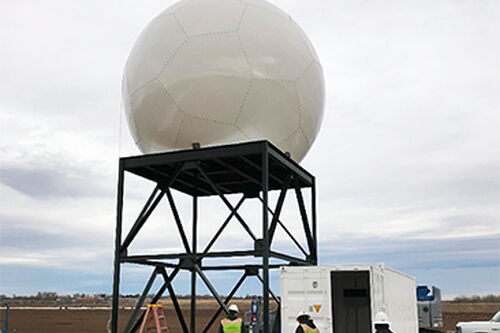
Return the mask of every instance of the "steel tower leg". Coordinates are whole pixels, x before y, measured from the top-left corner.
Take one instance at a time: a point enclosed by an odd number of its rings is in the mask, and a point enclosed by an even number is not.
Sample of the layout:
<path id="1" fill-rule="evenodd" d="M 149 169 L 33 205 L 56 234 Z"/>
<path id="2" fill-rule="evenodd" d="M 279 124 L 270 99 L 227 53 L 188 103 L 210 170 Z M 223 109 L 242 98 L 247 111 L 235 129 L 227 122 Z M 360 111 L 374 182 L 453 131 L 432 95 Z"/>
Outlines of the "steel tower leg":
<path id="1" fill-rule="evenodd" d="M 268 201 L 269 163 L 267 149 L 267 144 L 262 155 L 262 191 L 263 201 L 262 212 L 263 216 L 262 225 L 263 236 L 262 253 L 263 277 L 263 323 L 264 321 L 263 333 L 271 333 L 270 330 L 269 320 L 270 316 L 269 297 L 269 257 L 270 253 L 269 244 L 269 232 L 268 209 L 269 206 Z"/>
<path id="2" fill-rule="evenodd" d="M 121 253 L 120 253 L 122 233 L 123 198 L 124 192 L 124 172 L 122 162 L 120 159 L 119 166 L 117 197 L 117 214 L 115 236 L 115 247 L 114 264 L 113 287 L 111 322 L 111 333 L 118 333 L 118 319 L 120 288 L 120 272 L 121 264 L 120 259 Z"/>
<path id="3" fill-rule="evenodd" d="M 191 274 L 191 302 L 190 309 L 191 313 L 190 318 L 190 329 L 191 333 L 196 333 L 196 286 L 197 272 L 193 267 Z M 192 253 L 194 257 L 195 265 L 197 260 L 197 228 L 198 206 L 198 197 L 193 195 L 192 208 Z"/>

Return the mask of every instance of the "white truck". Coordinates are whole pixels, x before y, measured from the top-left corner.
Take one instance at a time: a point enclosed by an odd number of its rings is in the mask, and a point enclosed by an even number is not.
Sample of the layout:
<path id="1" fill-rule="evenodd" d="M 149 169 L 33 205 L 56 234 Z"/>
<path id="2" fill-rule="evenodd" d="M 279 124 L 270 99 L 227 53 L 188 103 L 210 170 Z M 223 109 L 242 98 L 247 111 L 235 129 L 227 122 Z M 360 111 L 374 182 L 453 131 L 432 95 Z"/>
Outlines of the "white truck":
<path id="1" fill-rule="evenodd" d="M 321 333 L 366 333 L 373 332 L 373 321 L 376 314 L 381 311 L 387 314 L 391 323 L 391 330 L 398 333 L 418 333 L 418 320 L 416 300 L 415 295 L 416 283 L 414 278 L 392 269 L 382 264 L 370 265 L 345 265 L 329 266 L 281 267 L 281 333 L 294 333 L 297 324 L 294 318 L 301 309 L 309 312 L 313 318 Z"/>
<path id="2" fill-rule="evenodd" d="M 484 322 L 479 321 L 473 322 L 460 322 L 456 324 L 456 333 L 495 333 L 500 332 L 500 310 L 493 317 L 490 321 L 482 321 Z"/>

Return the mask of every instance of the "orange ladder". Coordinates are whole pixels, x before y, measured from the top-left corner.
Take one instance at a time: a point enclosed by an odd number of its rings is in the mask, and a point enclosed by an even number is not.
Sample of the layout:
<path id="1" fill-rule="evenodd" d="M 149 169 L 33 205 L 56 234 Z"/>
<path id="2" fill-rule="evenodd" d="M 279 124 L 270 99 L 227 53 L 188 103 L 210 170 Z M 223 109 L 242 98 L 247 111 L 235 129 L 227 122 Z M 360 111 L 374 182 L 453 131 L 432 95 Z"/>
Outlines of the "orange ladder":
<path id="1" fill-rule="evenodd" d="M 139 333 L 146 333 L 150 332 L 161 333 L 168 333 L 169 331 L 167 325 L 165 314 L 163 308 L 161 304 L 148 304 L 147 309 L 145 314 L 140 328 Z"/>

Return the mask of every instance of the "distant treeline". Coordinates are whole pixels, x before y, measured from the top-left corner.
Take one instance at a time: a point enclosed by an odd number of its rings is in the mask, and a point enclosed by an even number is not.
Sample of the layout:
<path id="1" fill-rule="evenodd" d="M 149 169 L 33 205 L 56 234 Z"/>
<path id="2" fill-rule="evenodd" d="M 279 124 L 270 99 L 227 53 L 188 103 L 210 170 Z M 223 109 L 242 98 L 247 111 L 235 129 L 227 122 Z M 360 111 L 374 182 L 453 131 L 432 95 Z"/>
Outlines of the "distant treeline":
<path id="1" fill-rule="evenodd" d="M 496 295 L 490 294 L 491 295 L 481 296 L 476 295 L 470 296 L 461 296 L 455 297 L 452 301 L 452 302 L 459 303 L 500 303 L 500 295 Z"/>
<path id="2" fill-rule="evenodd" d="M 60 300 L 77 299 L 81 300 L 88 299 L 107 299 L 112 298 L 110 294 L 101 293 L 97 294 L 92 294 L 78 293 L 66 295 L 61 295 L 55 292 L 39 292 L 35 295 L 21 296 L 15 294 L 11 296 L 0 294 L 0 302 L 3 300 L 9 300 L 13 299 L 24 300 L 48 300 L 53 301 Z M 260 296 L 248 294 L 244 296 L 234 296 L 233 299 L 252 299 L 257 298 Z M 140 294 L 120 294 L 120 298 L 128 298 L 135 299 L 140 297 Z M 209 295 L 197 295 L 197 299 L 213 299 L 213 296 Z M 191 295 L 183 295 L 179 294 L 175 296 L 179 299 L 189 299 Z M 149 294 L 148 297 L 153 298 L 155 294 Z M 169 298 L 168 294 L 161 298 Z M 224 294 L 220 296 L 225 297 Z"/>
<path id="3" fill-rule="evenodd" d="M 14 295 L 10 296 L 4 295 L 0 295 L 0 303 L 10 300 L 39 301 L 52 301 L 56 302 L 74 301 L 94 301 L 105 302 L 111 299 L 111 294 L 91 294 L 77 293 L 70 295 L 60 295 L 55 292 L 39 292 L 35 295 L 27 296 L 18 296 Z M 450 301 L 456 303 L 500 303 L 500 295 L 489 294 L 491 295 L 480 296 L 476 295 L 468 296 L 459 296 Z M 140 297 L 140 294 L 121 294 L 119 298 L 126 299 L 136 299 Z M 253 299 L 259 296 L 248 294 L 244 296 L 235 296 L 234 299 Z M 212 295 L 197 295 L 197 299 L 212 299 Z M 182 299 L 186 299 L 190 298 L 190 295 L 177 295 L 177 298 Z M 151 299 L 154 295 L 152 294 L 147 296 Z M 170 298 L 166 294 L 163 298 Z"/>

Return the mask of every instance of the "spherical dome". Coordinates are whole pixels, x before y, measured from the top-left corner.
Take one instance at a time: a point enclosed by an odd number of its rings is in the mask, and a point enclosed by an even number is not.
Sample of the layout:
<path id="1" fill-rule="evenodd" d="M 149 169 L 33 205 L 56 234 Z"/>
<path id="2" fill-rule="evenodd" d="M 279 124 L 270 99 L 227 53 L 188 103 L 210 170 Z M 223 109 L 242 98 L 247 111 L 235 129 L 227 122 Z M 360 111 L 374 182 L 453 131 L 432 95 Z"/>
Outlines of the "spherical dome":
<path id="1" fill-rule="evenodd" d="M 323 116 L 324 100 L 324 84 L 322 67 L 310 41 L 298 25 L 284 12 L 264 0 L 184 0 L 165 10 L 146 27 L 136 42 L 126 64 L 123 78 L 122 91 L 123 102 L 130 130 L 140 150 L 145 153 L 187 148 L 196 142 L 204 146 L 267 139 L 284 151 L 289 152 L 294 160 L 301 161 L 317 136 Z"/>

